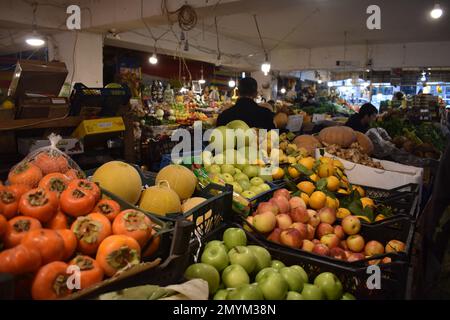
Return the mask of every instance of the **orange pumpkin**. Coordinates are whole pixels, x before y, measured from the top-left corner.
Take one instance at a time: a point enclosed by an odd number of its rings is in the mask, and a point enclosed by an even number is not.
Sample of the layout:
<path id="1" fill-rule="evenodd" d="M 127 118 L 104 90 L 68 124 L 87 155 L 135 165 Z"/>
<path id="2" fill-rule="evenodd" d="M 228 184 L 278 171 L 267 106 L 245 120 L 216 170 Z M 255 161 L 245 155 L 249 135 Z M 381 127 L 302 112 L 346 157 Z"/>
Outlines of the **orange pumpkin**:
<path id="1" fill-rule="evenodd" d="M 356 141 L 356 136 L 354 130 L 349 127 L 345 126 L 336 126 L 332 127 L 323 128 L 319 134 L 319 139 L 322 144 L 329 145 L 337 145 L 343 148 L 349 147 L 352 143 Z"/>
<path id="2" fill-rule="evenodd" d="M 293 143 L 297 145 L 298 149 L 303 148 L 307 150 L 308 154 L 314 156 L 315 152 L 315 149 L 318 148 L 322 147 L 322 146 L 319 140 L 317 140 L 314 136 L 308 135 L 302 135 L 297 137 L 296 137 L 293 142 Z"/>
<path id="3" fill-rule="evenodd" d="M 364 134 L 360 132 L 355 131 L 356 138 L 364 153 L 368 154 L 366 155 L 370 155 L 373 153 L 374 149 L 373 143 L 372 142 L 369 137 Z"/>

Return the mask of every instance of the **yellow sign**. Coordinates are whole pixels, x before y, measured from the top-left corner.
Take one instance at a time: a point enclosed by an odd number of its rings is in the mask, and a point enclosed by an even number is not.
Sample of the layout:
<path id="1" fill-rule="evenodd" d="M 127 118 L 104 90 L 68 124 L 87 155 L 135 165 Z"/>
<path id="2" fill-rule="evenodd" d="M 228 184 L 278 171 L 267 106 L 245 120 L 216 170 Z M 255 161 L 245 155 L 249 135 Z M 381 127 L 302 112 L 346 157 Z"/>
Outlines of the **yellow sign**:
<path id="1" fill-rule="evenodd" d="M 88 120 L 84 120 L 77 128 L 72 134 L 72 138 L 73 137 L 80 139 L 85 137 L 85 136 L 104 133 L 108 133 L 125 131 L 125 125 L 122 117 L 112 117 L 110 118 L 104 118 Z"/>

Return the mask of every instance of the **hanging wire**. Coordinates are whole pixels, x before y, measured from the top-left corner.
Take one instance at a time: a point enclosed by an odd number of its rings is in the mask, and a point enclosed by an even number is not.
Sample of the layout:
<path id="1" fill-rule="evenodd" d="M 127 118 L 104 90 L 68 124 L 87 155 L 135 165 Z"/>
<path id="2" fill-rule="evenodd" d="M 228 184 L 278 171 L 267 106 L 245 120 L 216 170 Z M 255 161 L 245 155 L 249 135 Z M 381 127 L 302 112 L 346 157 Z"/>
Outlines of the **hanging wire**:
<path id="1" fill-rule="evenodd" d="M 263 39 L 260 30 L 259 26 L 256 15 L 257 14 L 253 15 L 253 16 L 257 30 L 258 34 L 261 44 L 261 46 L 264 52 L 266 60 L 268 59 L 268 54 L 264 45 Z"/>
<path id="2" fill-rule="evenodd" d="M 216 35 L 217 53 L 217 60 L 220 61 L 221 59 L 220 43 L 219 36 L 218 25 L 217 20 L 217 16 L 215 16 L 214 19 Z"/>

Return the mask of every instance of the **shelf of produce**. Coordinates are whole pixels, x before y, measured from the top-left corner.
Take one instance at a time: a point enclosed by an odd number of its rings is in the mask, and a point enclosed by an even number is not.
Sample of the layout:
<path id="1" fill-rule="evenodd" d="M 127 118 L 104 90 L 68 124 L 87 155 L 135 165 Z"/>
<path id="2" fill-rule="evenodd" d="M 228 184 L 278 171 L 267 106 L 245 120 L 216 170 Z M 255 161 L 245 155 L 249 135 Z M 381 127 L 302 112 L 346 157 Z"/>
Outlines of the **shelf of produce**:
<path id="1" fill-rule="evenodd" d="M 67 117 L 63 119 L 60 118 L 56 119 L 41 118 L 29 119 L 20 119 L 4 121 L 0 120 L 0 131 L 25 130 L 31 129 L 54 128 L 64 128 L 75 127 L 79 125 L 83 119 L 82 117 L 75 116 L 77 117 Z"/>

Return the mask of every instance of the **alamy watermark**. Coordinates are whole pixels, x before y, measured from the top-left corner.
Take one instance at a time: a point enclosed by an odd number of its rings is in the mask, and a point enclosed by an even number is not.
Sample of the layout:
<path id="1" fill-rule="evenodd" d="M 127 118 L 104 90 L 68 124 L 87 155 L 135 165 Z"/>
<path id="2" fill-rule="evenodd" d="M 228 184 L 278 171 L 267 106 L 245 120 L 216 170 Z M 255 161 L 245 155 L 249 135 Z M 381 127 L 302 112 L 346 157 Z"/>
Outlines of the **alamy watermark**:
<path id="1" fill-rule="evenodd" d="M 66 20 L 66 26 L 68 30 L 80 30 L 81 28 L 81 8 L 77 5 L 71 5 L 67 7 L 66 12 L 69 15 Z"/>
<path id="2" fill-rule="evenodd" d="M 370 15 L 367 19 L 366 24 L 367 28 L 370 30 L 380 30 L 381 28 L 381 8 L 377 5 L 371 5 L 367 7 L 366 13 Z"/>

